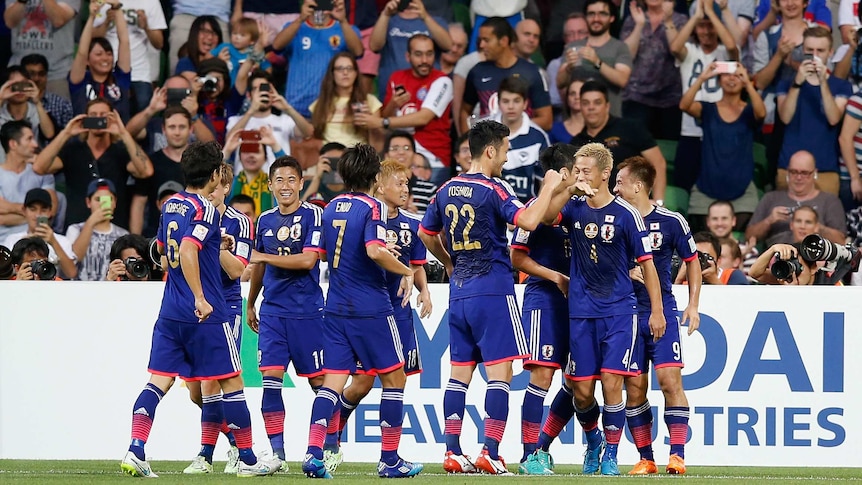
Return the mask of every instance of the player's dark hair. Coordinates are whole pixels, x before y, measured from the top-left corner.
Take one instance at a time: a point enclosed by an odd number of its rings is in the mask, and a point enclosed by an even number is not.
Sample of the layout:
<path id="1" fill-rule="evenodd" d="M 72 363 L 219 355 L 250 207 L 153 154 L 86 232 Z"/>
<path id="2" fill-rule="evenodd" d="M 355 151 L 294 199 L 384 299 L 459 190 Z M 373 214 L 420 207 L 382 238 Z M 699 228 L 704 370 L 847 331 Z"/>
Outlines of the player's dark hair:
<path id="1" fill-rule="evenodd" d="M 432 47 L 434 46 L 434 42 L 432 38 L 428 35 L 423 33 L 418 33 L 411 36 L 408 41 L 407 50 L 408 54 L 412 49 L 412 45 L 414 40 L 427 40 L 432 42 Z"/>
<path id="2" fill-rule="evenodd" d="M 580 93 L 581 99 L 587 92 L 598 92 L 602 94 L 606 102 L 609 100 L 608 88 L 605 83 L 595 79 L 590 79 L 584 82 L 581 88 Z"/>
<path id="3" fill-rule="evenodd" d="M 701 231 L 694 234 L 693 238 L 696 244 L 699 243 L 707 243 L 711 245 L 716 253 L 716 257 L 721 257 L 721 245 L 719 240 L 717 236 L 708 231 Z"/>
<path id="4" fill-rule="evenodd" d="M 634 177 L 634 179 L 643 183 L 647 191 L 651 190 L 655 182 L 657 172 L 652 164 L 642 156 L 635 156 L 625 159 L 617 168 L 618 172 L 624 168 L 628 168 L 630 176 Z"/>
<path id="5" fill-rule="evenodd" d="M 477 159 L 484 151 L 486 147 L 491 146 L 499 150 L 503 143 L 504 138 L 508 137 L 510 133 L 509 128 L 501 123 L 490 120 L 485 120 L 479 122 L 469 130 L 468 135 L 470 150 L 472 159 Z"/>
<path id="6" fill-rule="evenodd" d="M 112 261 L 117 259 L 121 259 L 121 252 L 130 248 L 135 250 L 141 258 L 147 258 L 149 252 L 147 239 L 140 235 L 134 234 L 126 234 L 116 239 L 110 249 L 109 259 Z"/>
<path id="7" fill-rule="evenodd" d="M 182 154 L 180 163 L 184 178 L 187 187 L 196 189 L 205 187 L 215 173 L 219 171 L 223 162 L 223 156 L 220 145 L 215 141 L 203 142 L 197 141 L 190 144 Z"/>
<path id="8" fill-rule="evenodd" d="M 546 172 L 551 169 L 559 171 L 563 168 L 571 170 L 575 161 L 575 154 L 577 150 L 573 145 L 566 143 L 558 142 L 545 149 L 540 153 L 539 160 L 542 169 Z"/>
<path id="9" fill-rule="evenodd" d="M 275 171 L 278 168 L 286 167 L 294 169 L 297 175 L 301 178 L 303 171 L 301 165 L 297 159 L 290 155 L 287 155 L 276 158 L 270 167 L 269 172 L 269 176 L 271 180 L 274 177 Z"/>
<path id="10" fill-rule="evenodd" d="M 33 65 L 37 64 L 40 65 L 47 71 L 49 68 L 48 60 L 44 55 L 40 54 L 29 54 L 21 58 L 20 65 L 25 67 L 29 65 Z"/>
<path id="11" fill-rule="evenodd" d="M 504 17 L 489 17 L 482 23 L 480 27 L 487 27 L 491 28 L 494 35 L 497 39 L 501 40 L 505 37 L 509 39 L 509 45 L 512 45 L 517 39 L 515 31 L 509 22 Z"/>
<path id="12" fill-rule="evenodd" d="M 232 206 L 236 203 L 249 204 L 253 207 L 256 212 L 257 208 L 255 201 L 251 196 L 244 194 L 240 193 L 233 196 L 230 200 L 228 205 Z"/>
<path id="13" fill-rule="evenodd" d="M 375 149 L 368 144 L 358 143 L 355 146 L 348 148 L 338 161 L 337 168 L 338 173 L 342 176 L 346 190 L 356 192 L 367 192 L 374 184 L 378 173 L 380 169 L 380 159 Z"/>
<path id="14" fill-rule="evenodd" d="M 716 200 L 710 203 L 708 207 L 707 214 L 708 215 L 713 207 L 727 206 L 731 209 L 731 213 L 735 215 L 735 210 L 733 205 L 731 201 L 723 200 Z"/>
<path id="15" fill-rule="evenodd" d="M 344 151 L 347 147 L 341 143 L 335 142 L 330 142 L 323 145 L 319 151 L 319 155 L 322 155 L 330 151 L 338 150 L 339 151 Z"/>
<path id="16" fill-rule="evenodd" d="M 395 138 L 404 138 L 408 139 L 413 151 L 416 152 L 415 139 L 412 133 L 402 130 L 394 130 L 386 137 L 384 147 L 384 153 L 389 151 L 391 145 L 391 141 Z"/>
<path id="17" fill-rule="evenodd" d="M 616 7 L 612 3 L 610 0 L 587 0 L 584 5 L 583 10 L 585 16 L 588 8 L 588 7 L 594 4 L 601 3 L 605 4 L 607 6 L 612 18 L 616 17 L 615 11 Z"/>
<path id="18" fill-rule="evenodd" d="M 11 260 L 13 264 L 18 265 L 22 264 L 24 256 L 31 253 L 35 253 L 42 259 L 48 258 L 49 254 L 49 249 L 46 242 L 39 237 L 35 236 L 21 239 L 14 245 L 11 251 Z"/>
<path id="19" fill-rule="evenodd" d="M 527 100 L 530 87 L 530 84 L 524 78 L 516 76 L 510 76 L 503 79 L 498 89 L 498 96 L 504 92 L 520 95 L 525 100 Z"/>
<path id="20" fill-rule="evenodd" d="M 24 120 L 13 120 L 5 123 L 0 128 L 0 144 L 7 154 L 9 151 L 9 142 L 12 140 L 19 142 L 25 128 L 32 129 L 32 127 L 28 121 Z"/>

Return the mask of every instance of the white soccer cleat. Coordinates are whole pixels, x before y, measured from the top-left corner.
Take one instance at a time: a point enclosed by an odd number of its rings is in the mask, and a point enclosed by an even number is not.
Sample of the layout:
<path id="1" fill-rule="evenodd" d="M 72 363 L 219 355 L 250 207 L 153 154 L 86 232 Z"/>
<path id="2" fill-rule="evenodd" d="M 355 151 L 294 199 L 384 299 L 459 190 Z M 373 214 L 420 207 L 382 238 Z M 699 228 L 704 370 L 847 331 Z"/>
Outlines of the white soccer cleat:
<path id="1" fill-rule="evenodd" d="M 323 459 L 326 470 L 333 474 L 336 471 L 338 467 L 343 461 L 343 451 L 339 448 L 338 452 L 334 452 L 329 450 L 324 450 L 323 455 L 324 455 Z"/>
<path id="2" fill-rule="evenodd" d="M 227 462 L 224 469 L 224 473 L 229 474 L 237 474 L 239 470 L 239 449 L 236 447 L 231 447 L 227 454 Z"/>
<path id="3" fill-rule="evenodd" d="M 127 474 L 134 477 L 153 478 L 158 478 L 158 475 L 153 472 L 149 464 L 146 460 L 139 460 L 130 450 L 122 460 L 120 466 L 122 471 Z"/>
<path id="4" fill-rule="evenodd" d="M 265 476 L 272 475 L 281 469 L 282 461 L 276 457 L 266 458 L 259 457 L 256 463 L 251 465 L 248 465 L 241 461 L 239 463 L 239 469 L 237 473 L 237 477 L 242 477 Z"/>
<path id="5" fill-rule="evenodd" d="M 212 473 L 213 469 L 212 464 L 208 463 L 203 456 L 198 455 L 194 459 L 190 465 L 186 467 L 183 471 L 184 474 L 207 474 Z"/>

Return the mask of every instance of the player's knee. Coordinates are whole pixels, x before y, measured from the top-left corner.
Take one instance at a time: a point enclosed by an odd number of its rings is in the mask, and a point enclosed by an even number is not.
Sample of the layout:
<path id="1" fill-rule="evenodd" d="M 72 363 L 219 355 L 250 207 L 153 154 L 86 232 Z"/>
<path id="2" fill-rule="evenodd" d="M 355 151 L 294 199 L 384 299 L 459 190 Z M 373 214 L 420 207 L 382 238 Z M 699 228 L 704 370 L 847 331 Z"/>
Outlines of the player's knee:
<path id="1" fill-rule="evenodd" d="M 311 390 L 316 390 L 323 386 L 324 378 L 323 374 L 319 376 L 317 376 L 309 378 L 308 380 L 309 386 L 313 389 Z"/>
<path id="2" fill-rule="evenodd" d="M 381 383 L 384 388 L 394 388 L 403 389 L 406 384 L 406 375 L 402 366 L 400 368 L 385 374 L 380 374 L 379 376 Z"/>
<path id="3" fill-rule="evenodd" d="M 512 361 L 507 361 L 491 365 L 486 367 L 487 376 L 489 381 L 498 381 L 511 382 L 513 376 Z"/>
<path id="4" fill-rule="evenodd" d="M 535 366 L 530 371 L 530 384 L 543 389 L 549 389 L 552 381 L 555 370 L 554 368 L 539 366 Z"/>
<path id="5" fill-rule="evenodd" d="M 356 403 L 363 399 L 369 393 L 373 386 L 374 381 L 374 377 L 370 376 L 360 376 L 358 375 L 353 377 L 350 386 L 344 389 L 343 394 L 348 401 Z"/>
<path id="6" fill-rule="evenodd" d="M 460 366 L 453 365 L 451 368 L 450 375 L 451 379 L 453 379 L 463 383 L 468 386 L 471 381 L 472 376 L 475 369 L 475 365 L 468 365 Z"/>

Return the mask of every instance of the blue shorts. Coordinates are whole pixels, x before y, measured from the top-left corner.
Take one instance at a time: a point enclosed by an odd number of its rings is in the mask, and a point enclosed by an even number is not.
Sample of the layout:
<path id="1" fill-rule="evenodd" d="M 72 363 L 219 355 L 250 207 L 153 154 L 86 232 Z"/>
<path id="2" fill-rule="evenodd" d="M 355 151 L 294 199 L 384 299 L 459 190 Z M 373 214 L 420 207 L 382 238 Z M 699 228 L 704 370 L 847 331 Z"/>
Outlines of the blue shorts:
<path id="1" fill-rule="evenodd" d="M 231 325 L 227 322 L 219 323 L 196 323 L 181 322 L 159 317 L 154 327 L 148 370 L 151 374 L 173 377 L 179 376 L 188 381 L 217 380 L 233 377 L 241 373 L 241 361 Z"/>
<path id="2" fill-rule="evenodd" d="M 676 309 L 665 310 L 664 314 L 667 324 L 665 334 L 656 342 L 654 342 L 649 325 L 649 314 L 638 314 L 638 337 L 636 342 L 632 369 L 637 364 L 639 371 L 648 372 L 649 362 L 652 362 L 656 369 L 664 367 L 684 367 L 680 327 L 680 321 Z"/>
<path id="3" fill-rule="evenodd" d="M 529 369 L 533 366 L 539 366 L 560 369 L 565 367 L 569 360 L 569 324 L 568 309 L 566 305 L 561 306 L 542 308 L 534 308 L 524 307 L 522 320 L 524 324 L 524 329 L 529 342 L 530 357 L 525 360 L 524 367 Z"/>
<path id="4" fill-rule="evenodd" d="M 595 318 L 570 318 L 570 346 L 571 362 L 566 377 L 571 380 L 599 380 L 602 372 L 627 376 L 639 375 L 639 371 L 635 370 L 631 366 L 637 333 L 637 314 Z"/>
<path id="5" fill-rule="evenodd" d="M 269 315 L 261 315 L 259 324 L 258 357 L 260 371 L 273 370 L 285 370 L 292 361 L 298 376 L 312 378 L 323 374 L 323 318 L 322 313 L 316 317 L 280 317 Z"/>
<path id="6" fill-rule="evenodd" d="M 325 373 L 348 374 L 355 374 L 358 368 L 357 364 L 361 363 L 362 372 L 370 375 L 385 374 L 404 366 L 404 356 L 402 348 L 402 342 L 394 316 L 390 314 L 382 317 L 350 317 L 325 313 L 324 319 L 323 346 L 326 358 Z"/>
<path id="7" fill-rule="evenodd" d="M 401 340 L 402 346 L 402 350 L 405 362 L 405 374 L 410 375 L 417 374 L 422 372 L 422 368 L 421 357 L 419 353 L 418 342 L 415 331 L 412 310 L 411 310 L 409 319 L 396 319 L 396 323 Z"/>
<path id="8" fill-rule="evenodd" d="M 490 295 L 450 301 L 449 316 L 450 340 L 450 359 L 452 365 L 472 365 L 483 362 L 487 365 L 529 357 L 529 348 L 520 317 L 520 312 L 515 295 Z"/>

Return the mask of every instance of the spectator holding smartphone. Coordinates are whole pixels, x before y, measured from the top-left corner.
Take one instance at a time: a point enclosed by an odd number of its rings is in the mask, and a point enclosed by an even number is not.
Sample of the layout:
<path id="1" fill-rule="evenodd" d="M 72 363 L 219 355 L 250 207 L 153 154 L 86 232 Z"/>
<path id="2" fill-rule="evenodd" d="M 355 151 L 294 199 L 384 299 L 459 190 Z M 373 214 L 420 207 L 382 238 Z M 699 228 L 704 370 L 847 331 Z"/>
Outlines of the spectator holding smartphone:
<path id="1" fill-rule="evenodd" d="M 50 193 L 44 189 L 36 188 L 28 191 L 23 204 L 27 227 L 26 231 L 8 235 L 2 244 L 12 249 L 19 240 L 31 237 L 37 237 L 44 241 L 48 248 L 47 259 L 52 263 L 59 266 L 59 269 L 68 280 L 76 277 L 78 272 L 74 253 L 71 244 L 67 238 L 54 232 L 50 224 L 53 202 Z"/>
<path id="2" fill-rule="evenodd" d="M 266 165 L 266 152 L 272 152 L 277 157 L 286 155 L 277 137 L 269 126 L 263 125 L 257 130 L 235 131 L 229 136 L 223 151 L 226 161 L 234 156 L 234 152 L 239 151 L 238 158 L 240 162 L 241 169 L 234 178 L 228 200 L 239 194 L 244 194 L 249 196 L 254 200 L 256 209 L 255 219 L 261 213 L 274 207 L 272 194 L 269 185 L 268 172 L 263 169 Z"/>
<path id="3" fill-rule="evenodd" d="M 303 201 L 310 200 L 321 200 L 326 203 L 336 196 L 345 192 L 343 181 L 337 171 L 337 167 L 338 161 L 343 154 L 346 147 L 340 143 L 331 142 L 323 145 L 320 151 L 320 156 L 313 175 L 309 180 L 306 176 L 306 182 L 303 188 L 301 198 Z"/>
<path id="4" fill-rule="evenodd" d="M 116 190 L 112 181 L 105 179 L 92 180 L 88 186 L 86 203 L 92 214 L 86 221 L 69 226 L 66 236 L 72 243 L 72 248 L 75 258 L 78 262 L 78 279 L 85 281 L 101 281 L 108 269 L 110 252 L 113 244 L 118 238 L 130 232 L 112 223 L 113 212 L 116 207 Z"/>
<path id="5" fill-rule="evenodd" d="M 42 103 L 37 86 L 29 79 L 25 70 L 19 66 L 10 66 L 7 70 L 8 76 L 7 80 L 0 88 L 0 125 L 13 120 L 23 120 L 28 122 L 37 139 L 45 138 L 50 139 L 55 136 L 55 125 Z M 5 155 L 5 151 L 0 153 L 0 162 Z"/>

